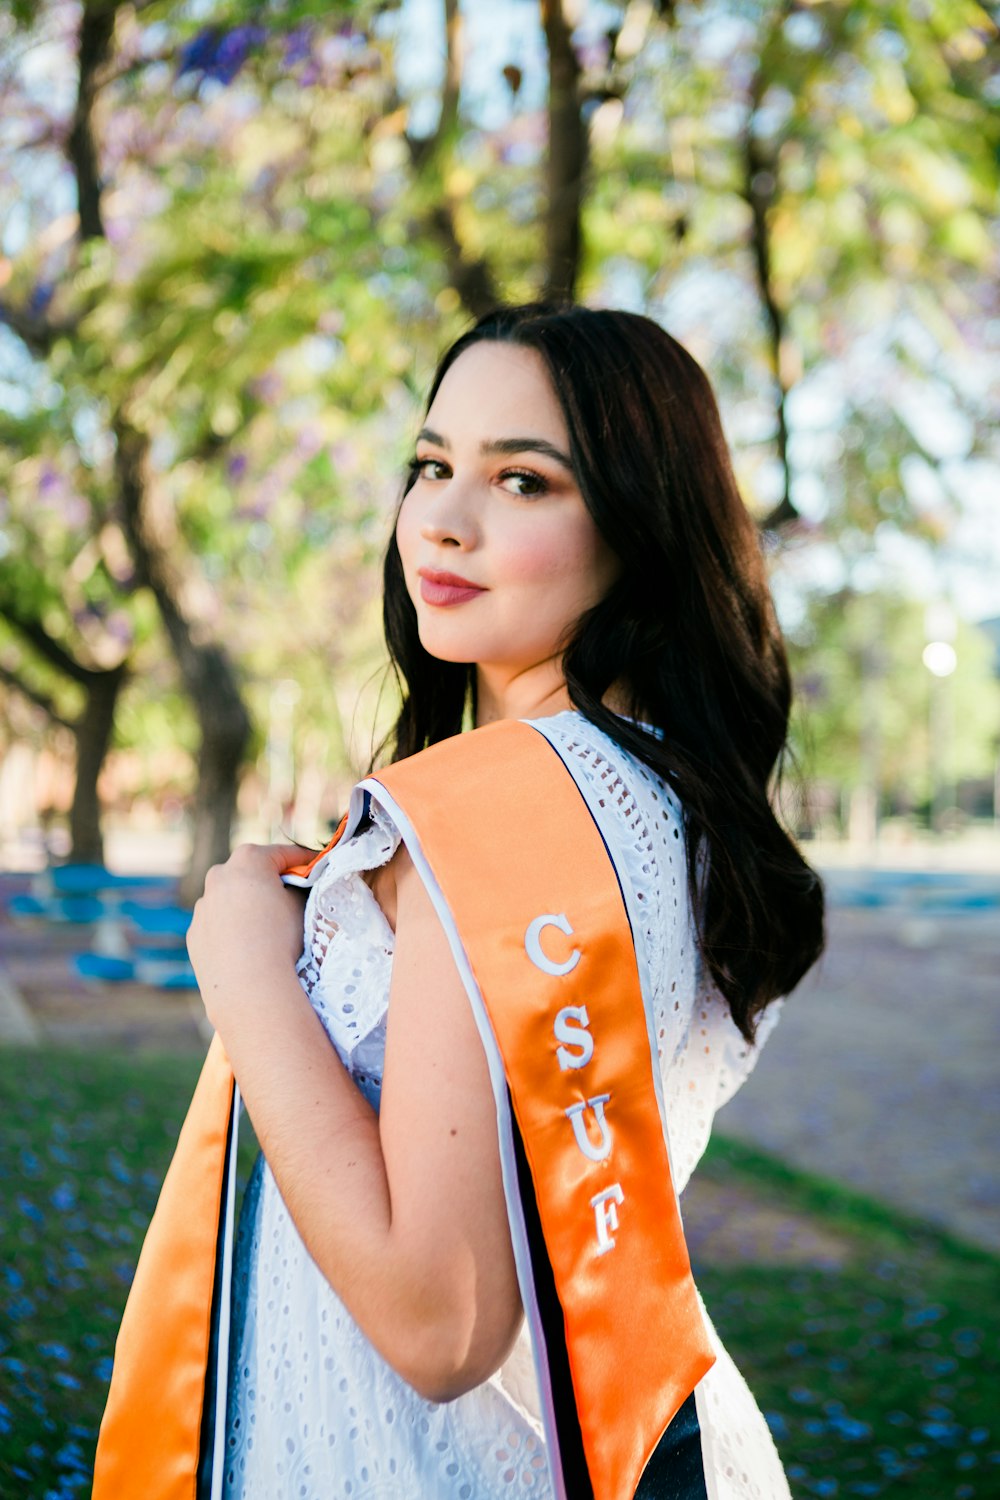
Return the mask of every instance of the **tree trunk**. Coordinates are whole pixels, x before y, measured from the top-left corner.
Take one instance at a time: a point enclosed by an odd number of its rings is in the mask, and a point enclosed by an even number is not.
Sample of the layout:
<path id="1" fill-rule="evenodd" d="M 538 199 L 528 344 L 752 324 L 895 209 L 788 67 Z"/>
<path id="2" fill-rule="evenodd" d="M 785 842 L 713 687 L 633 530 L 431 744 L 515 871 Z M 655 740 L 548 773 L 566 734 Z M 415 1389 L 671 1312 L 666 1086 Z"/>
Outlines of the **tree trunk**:
<path id="1" fill-rule="evenodd" d="M 239 771 L 252 729 L 234 671 L 222 647 L 203 638 L 183 606 L 184 584 L 172 564 L 172 537 L 164 516 L 156 517 L 148 461 L 149 439 L 128 422 L 126 397 L 112 417 L 116 439 L 115 470 L 123 522 L 139 581 L 152 591 L 186 689 L 194 705 L 202 736 L 192 858 L 184 883 L 185 897 L 193 901 L 200 892 L 208 867 L 227 858 Z M 66 143 L 66 155 L 76 181 L 80 242 L 105 238 L 96 111 L 101 71 L 112 53 L 116 17 L 123 0 L 84 0 L 80 18 L 77 103 Z M 85 674 L 39 627 L 28 623 L 27 636 L 53 663 L 84 684 L 88 697 L 82 720 L 75 726 L 80 764 L 72 814 L 75 858 L 101 858 L 102 848 L 95 784 L 110 736 L 120 678 L 112 685 L 106 680 L 115 674 Z M 0 314 L 33 353 L 41 357 L 70 326 L 18 313 L 0 303 Z M 448 0 L 453 21 L 457 16 L 457 0 Z M 8 615 L 22 632 L 26 625 Z"/>
<path id="2" fill-rule="evenodd" d="M 751 212 L 751 245 L 758 289 L 768 333 L 768 352 L 774 381 L 778 455 L 782 474 L 782 495 L 780 501 L 760 523 L 761 531 L 776 531 L 799 518 L 799 513 L 791 497 L 792 478 L 787 420 L 788 379 L 783 356 L 786 333 L 786 316 L 778 301 L 772 276 L 770 214 L 778 194 L 779 155 L 775 149 L 766 150 L 754 134 L 754 121 L 770 81 L 761 62 L 751 84 L 748 116 L 743 140 L 744 172 L 743 196 Z M 781 25 L 793 9 L 792 0 L 785 0 L 774 25 Z"/>
<path id="3" fill-rule="evenodd" d="M 541 9 L 549 56 L 549 138 L 547 162 L 546 264 L 545 297 L 558 300 L 574 299 L 582 248 L 581 216 L 588 156 L 587 126 L 581 115 L 580 81 L 582 71 L 571 41 L 572 28 L 564 12 L 562 0 L 546 0 Z"/>
<path id="4" fill-rule="evenodd" d="M 121 411 L 113 419 L 116 442 L 115 466 L 123 525 L 139 581 L 153 592 L 185 688 L 193 705 L 201 731 L 191 859 L 182 883 L 182 898 L 190 904 L 200 895 L 208 868 L 228 858 L 239 773 L 251 734 L 251 724 L 231 661 L 220 644 L 198 638 L 198 630 L 182 606 L 184 587 L 172 561 L 177 549 L 170 516 L 157 514 L 149 467 L 149 438 L 135 429 Z"/>
<path id="5" fill-rule="evenodd" d="M 238 692 L 231 664 L 220 648 L 208 646 L 200 648 L 197 671 L 185 681 L 199 720 L 202 736 L 198 759 L 198 780 L 193 816 L 193 839 L 189 866 L 181 882 L 180 897 L 183 904 L 193 905 L 203 891 L 205 875 L 212 865 L 224 862 L 229 857 L 240 773 L 250 732 L 249 719 Z"/>
<path id="6" fill-rule="evenodd" d="M 98 781 L 111 739 L 118 696 L 127 676 L 126 668 L 123 664 L 111 670 L 89 673 L 85 684 L 87 695 L 84 711 L 73 727 L 77 752 L 76 778 L 70 816 L 71 859 L 78 863 L 105 863 L 100 803 L 98 796 Z"/>
<path id="7" fill-rule="evenodd" d="M 119 692 L 128 676 L 128 663 L 124 660 L 112 669 L 95 668 L 78 661 L 62 643 L 51 637 L 41 621 L 27 612 L 0 587 L 0 615 L 44 661 L 84 689 L 86 706 L 76 721 L 67 720 L 50 697 L 34 687 L 16 670 L 0 665 L 0 682 L 5 682 L 43 711 L 51 721 L 73 732 L 76 746 L 76 777 L 70 817 L 71 859 L 83 863 L 103 863 L 103 834 L 97 784 L 111 738 Z"/>

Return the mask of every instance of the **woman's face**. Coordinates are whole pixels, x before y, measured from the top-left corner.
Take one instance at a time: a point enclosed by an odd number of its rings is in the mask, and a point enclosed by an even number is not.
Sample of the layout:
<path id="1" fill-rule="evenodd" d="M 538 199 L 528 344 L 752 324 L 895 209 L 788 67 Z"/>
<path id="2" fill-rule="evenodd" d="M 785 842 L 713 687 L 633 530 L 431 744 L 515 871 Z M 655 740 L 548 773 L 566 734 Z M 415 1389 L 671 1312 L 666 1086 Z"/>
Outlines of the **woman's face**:
<path id="1" fill-rule="evenodd" d="M 444 376 L 416 445 L 417 478 L 402 503 L 395 530 L 407 588 L 416 609 L 420 639 L 429 654 L 446 661 L 475 663 L 497 693 L 524 674 L 534 672 L 541 685 L 555 667 L 561 680 L 560 649 L 580 615 L 605 595 L 622 566 L 601 536 L 585 505 L 571 468 L 566 424 L 541 356 L 530 348 L 484 341 L 466 348 Z"/>

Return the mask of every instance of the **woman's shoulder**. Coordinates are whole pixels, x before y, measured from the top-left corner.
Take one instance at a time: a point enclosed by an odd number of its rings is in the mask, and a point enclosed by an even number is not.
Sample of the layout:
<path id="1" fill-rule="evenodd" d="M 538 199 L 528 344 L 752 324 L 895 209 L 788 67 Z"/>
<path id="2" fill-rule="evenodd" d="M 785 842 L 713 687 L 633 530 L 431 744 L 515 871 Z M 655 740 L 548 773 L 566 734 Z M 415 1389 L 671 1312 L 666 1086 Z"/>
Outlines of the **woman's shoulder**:
<path id="1" fill-rule="evenodd" d="M 627 886 L 631 890 L 637 911 L 647 913 L 655 930 L 686 907 L 685 831 L 683 807 L 673 788 L 651 766 L 575 709 L 544 719 L 529 721 L 548 738 L 574 778 Z M 651 946 L 660 947 L 654 935 Z M 644 931 L 650 920 L 642 921 Z"/>
<path id="2" fill-rule="evenodd" d="M 635 753 L 575 708 L 552 716 L 525 721 L 544 735 L 566 762 L 571 772 L 585 779 L 598 793 L 598 806 L 620 814 L 627 821 L 634 823 L 639 807 L 675 832 L 678 840 L 683 839 L 683 806 L 670 783 Z M 642 726 L 660 738 L 662 732 L 649 725 Z"/>

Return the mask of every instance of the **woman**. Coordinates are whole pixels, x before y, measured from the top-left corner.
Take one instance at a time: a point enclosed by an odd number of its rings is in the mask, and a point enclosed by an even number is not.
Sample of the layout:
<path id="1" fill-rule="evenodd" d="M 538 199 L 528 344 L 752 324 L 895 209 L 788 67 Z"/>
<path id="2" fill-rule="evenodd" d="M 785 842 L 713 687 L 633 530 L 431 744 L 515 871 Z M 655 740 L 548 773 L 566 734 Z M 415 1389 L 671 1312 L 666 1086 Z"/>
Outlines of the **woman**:
<path id="1" fill-rule="evenodd" d="M 675 1191 L 680 1192 L 705 1146 L 714 1112 L 748 1075 L 778 1007 L 822 949 L 822 888 L 770 811 L 767 787 L 786 740 L 790 682 L 755 534 L 736 490 L 714 400 L 699 366 L 655 323 L 633 314 L 534 304 L 489 314 L 446 353 L 437 372 L 385 563 L 385 631 L 404 695 L 388 758 L 397 762 L 472 726 L 524 719 L 544 732 L 584 791 L 625 895 L 658 1069 Z M 432 895 L 393 819 L 379 801 L 325 859 L 302 914 L 301 896 L 280 881 L 301 850 L 244 848 L 210 875 L 188 937 L 193 964 L 261 1144 L 237 1235 L 224 1493 L 248 1497 L 553 1495 L 565 1482 L 551 1474 L 505 1196 L 495 1100 L 481 1036 Z M 787 1485 L 761 1414 L 711 1329 L 715 1361 L 671 1427 L 637 1494 L 785 1497 Z M 477 828 L 463 828 L 474 878 Z M 616 1222 L 605 1206 L 603 1249 Z"/>

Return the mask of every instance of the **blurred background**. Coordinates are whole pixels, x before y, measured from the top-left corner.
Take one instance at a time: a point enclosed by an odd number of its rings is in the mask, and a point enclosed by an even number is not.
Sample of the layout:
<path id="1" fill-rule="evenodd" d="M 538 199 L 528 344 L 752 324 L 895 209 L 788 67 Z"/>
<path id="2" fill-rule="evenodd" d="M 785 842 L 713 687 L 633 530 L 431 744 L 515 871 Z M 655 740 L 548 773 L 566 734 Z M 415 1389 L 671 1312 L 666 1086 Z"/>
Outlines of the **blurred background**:
<path id="1" fill-rule="evenodd" d="M 1000 947 L 1000 372 L 997 235 L 1000 62 L 996 8 L 962 0 L 400 0 L 396 3 L 0 1 L 0 1011 L 7 1281 L 0 1284 L 0 1494 L 56 1496 L 84 1490 L 125 1286 L 205 1038 L 183 953 L 183 929 L 205 873 L 237 838 L 323 840 L 399 704 L 381 645 L 380 562 L 429 379 L 439 350 L 496 301 L 556 295 L 648 313 L 691 348 L 715 385 L 745 501 L 759 523 L 798 690 L 784 814 L 829 882 L 831 949 L 788 1012 L 691 1191 L 688 1232 L 712 1312 L 765 1405 L 798 1494 L 1000 1495 L 982 1377 L 997 1345 L 996 978 Z"/>

